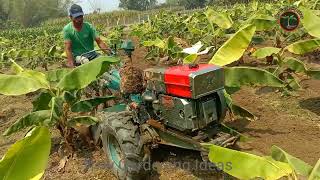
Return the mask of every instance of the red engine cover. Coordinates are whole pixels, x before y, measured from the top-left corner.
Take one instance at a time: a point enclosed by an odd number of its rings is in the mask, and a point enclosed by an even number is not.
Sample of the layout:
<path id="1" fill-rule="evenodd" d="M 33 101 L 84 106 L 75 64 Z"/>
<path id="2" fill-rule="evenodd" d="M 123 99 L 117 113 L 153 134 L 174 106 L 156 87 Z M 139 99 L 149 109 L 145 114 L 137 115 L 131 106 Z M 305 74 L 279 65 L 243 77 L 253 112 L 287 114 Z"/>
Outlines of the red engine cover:
<path id="1" fill-rule="evenodd" d="M 217 67 L 216 66 L 208 64 L 200 64 L 196 67 L 189 67 L 189 65 L 176 66 L 167 68 L 165 71 L 164 80 L 166 86 L 166 90 L 167 94 L 173 95 L 181 97 L 190 98 L 192 97 L 192 94 L 190 84 L 190 75 L 193 73 L 210 68 L 215 67 Z"/>

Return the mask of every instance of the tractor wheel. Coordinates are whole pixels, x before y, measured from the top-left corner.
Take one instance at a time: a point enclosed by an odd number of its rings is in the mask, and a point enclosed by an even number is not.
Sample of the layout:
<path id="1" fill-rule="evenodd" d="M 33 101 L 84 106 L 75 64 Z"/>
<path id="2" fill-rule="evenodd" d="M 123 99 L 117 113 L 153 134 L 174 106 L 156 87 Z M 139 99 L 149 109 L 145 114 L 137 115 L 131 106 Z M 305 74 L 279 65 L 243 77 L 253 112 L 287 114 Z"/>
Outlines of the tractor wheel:
<path id="1" fill-rule="evenodd" d="M 138 126 L 133 124 L 132 120 L 133 116 L 132 112 L 128 111 L 122 112 L 108 113 L 104 113 L 99 117 L 102 117 L 103 123 L 101 124 L 102 132 L 102 140 L 103 148 L 108 158 L 111 162 L 112 171 L 118 178 L 122 180 L 127 179 L 142 179 L 145 177 L 145 173 L 143 169 L 143 151 L 140 144 L 140 135 L 138 131 Z"/>

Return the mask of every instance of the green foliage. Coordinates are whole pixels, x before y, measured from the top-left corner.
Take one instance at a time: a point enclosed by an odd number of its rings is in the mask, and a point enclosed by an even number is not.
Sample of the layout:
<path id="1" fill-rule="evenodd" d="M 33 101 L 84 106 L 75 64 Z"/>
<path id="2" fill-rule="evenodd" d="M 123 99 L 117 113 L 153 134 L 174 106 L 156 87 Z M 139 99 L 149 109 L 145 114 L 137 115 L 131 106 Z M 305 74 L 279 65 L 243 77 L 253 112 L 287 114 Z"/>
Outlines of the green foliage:
<path id="1" fill-rule="evenodd" d="M 31 26 L 36 24 L 44 20 L 51 18 L 59 17 L 67 15 L 67 11 L 66 7 L 69 5 L 70 1 L 60 0 L 41 0 L 43 1 L 31 0 L 27 1 L 27 2 L 23 0 L 1 0 L 6 2 L 3 3 L 7 3 L 8 9 L 7 13 L 10 19 L 14 19 L 20 23 L 25 27 Z"/>
<path id="2" fill-rule="evenodd" d="M 1 160 L 0 163 L 0 179 L 41 179 L 47 165 L 50 152 L 51 144 L 49 129 L 45 127 L 36 127 L 26 135 L 26 137 L 12 145 Z"/>

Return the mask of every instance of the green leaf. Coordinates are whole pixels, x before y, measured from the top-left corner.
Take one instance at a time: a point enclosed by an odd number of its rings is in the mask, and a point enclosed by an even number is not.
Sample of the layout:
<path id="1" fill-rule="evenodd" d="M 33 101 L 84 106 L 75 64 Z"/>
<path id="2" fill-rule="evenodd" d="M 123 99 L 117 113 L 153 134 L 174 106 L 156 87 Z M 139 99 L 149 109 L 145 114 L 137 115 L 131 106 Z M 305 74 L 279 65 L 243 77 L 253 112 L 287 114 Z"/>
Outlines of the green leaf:
<path id="1" fill-rule="evenodd" d="M 32 131 L 28 133 L 26 137 L 12 145 L 6 153 L 0 162 L 0 179 L 12 180 L 25 179 L 41 179 L 47 166 L 50 152 L 51 144 L 50 134 L 48 128 L 44 127 L 35 127 Z"/>
<path id="2" fill-rule="evenodd" d="M 59 82 L 64 76 L 70 72 L 71 72 L 71 69 L 54 69 L 56 70 L 52 70 L 46 73 L 46 79 L 50 82 Z"/>
<path id="3" fill-rule="evenodd" d="M 45 92 L 41 92 L 35 99 L 32 103 L 33 105 L 33 112 L 43 110 L 49 110 L 50 108 L 49 109 L 49 104 L 52 98 L 52 96 L 49 92 L 43 91 Z"/>
<path id="4" fill-rule="evenodd" d="M 297 59 L 292 57 L 287 57 L 289 58 L 285 58 L 283 64 L 280 66 L 285 66 L 294 71 L 298 73 L 305 72 L 307 72 L 308 71 L 306 65 L 301 61 Z"/>
<path id="5" fill-rule="evenodd" d="M 319 180 L 320 178 L 320 159 L 319 159 L 312 171 L 308 179 L 309 180 Z"/>
<path id="6" fill-rule="evenodd" d="M 111 64 L 118 63 L 119 61 L 117 58 L 111 57 L 100 56 L 94 60 L 80 66 L 74 69 L 63 77 L 59 83 L 58 82 L 57 88 L 59 88 L 63 90 L 71 90 L 82 89 L 87 86 L 108 70 Z"/>
<path id="7" fill-rule="evenodd" d="M 282 81 L 277 77 L 271 73 L 263 69 L 256 68 L 252 67 L 227 67 L 229 68 L 225 68 L 225 86 L 230 87 L 240 87 L 244 85 L 257 85 L 261 86 L 278 87 L 284 87 L 284 82 Z"/>
<path id="8" fill-rule="evenodd" d="M 270 180 L 278 179 L 282 177 L 287 176 L 293 173 L 293 171 L 289 164 L 273 160 L 272 158 L 262 157 L 247 153 L 229 149 L 214 145 L 210 145 L 209 160 L 222 170 L 227 173 L 237 178 L 242 179 L 249 179 L 260 178 Z"/>
<path id="9" fill-rule="evenodd" d="M 38 111 L 30 113 L 18 120 L 6 130 L 3 134 L 5 136 L 7 136 L 19 131 L 27 127 L 44 125 L 46 126 L 50 125 L 50 121 L 49 120 L 51 115 L 51 111 L 49 110 L 41 110 L 43 111 Z"/>
<path id="10" fill-rule="evenodd" d="M 312 170 L 312 166 L 295 157 L 292 156 L 280 148 L 276 146 L 272 146 L 271 150 L 272 154 L 271 155 L 274 160 L 283 162 L 287 163 L 294 169 L 296 173 L 300 174 L 300 175 L 308 177 Z"/>
<path id="11" fill-rule="evenodd" d="M 308 70 L 307 75 L 315 79 L 319 79 L 320 81 L 320 70 Z"/>
<path id="12" fill-rule="evenodd" d="M 233 22 L 230 16 L 227 14 L 223 12 L 217 12 L 212 9 L 209 8 L 205 13 L 206 16 L 210 24 L 215 24 L 219 26 L 221 28 L 228 29 L 233 26 Z"/>
<path id="13" fill-rule="evenodd" d="M 254 35 L 252 39 L 252 44 L 260 44 L 266 40 L 264 38 L 260 36 Z"/>
<path id="14" fill-rule="evenodd" d="M 288 87 L 294 90 L 298 90 L 302 88 L 301 87 L 299 83 L 299 80 L 297 78 L 290 74 L 288 74 L 287 81 Z"/>
<path id="15" fill-rule="evenodd" d="M 315 37 L 320 38 L 320 17 L 319 17 L 310 10 L 306 8 L 302 7 L 299 9 L 301 10 L 303 14 L 303 18 L 301 18 L 301 23 L 302 21 L 303 26 L 309 34 Z"/>
<path id="16" fill-rule="evenodd" d="M 73 118 L 67 122 L 68 126 L 73 127 L 80 125 L 78 124 L 83 125 L 88 125 L 88 126 L 96 124 L 98 121 L 98 119 L 94 117 L 88 116 L 79 116 L 81 117 L 77 117 Z"/>
<path id="17" fill-rule="evenodd" d="M 0 74 L 0 94 L 15 96 L 21 95 L 36 91 L 40 89 L 48 89 L 48 86 L 44 84 L 33 78 L 25 76 L 26 75 L 12 75 Z"/>
<path id="18" fill-rule="evenodd" d="M 290 45 L 285 48 L 286 49 L 290 52 L 295 54 L 302 55 L 306 53 L 311 52 L 319 48 L 320 46 L 320 39 L 313 39 L 309 40 L 305 40 L 296 42 Z"/>
<path id="19" fill-rule="evenodd" d="M 242 28 L 237 32 L 227 41 L 221 46 L 211 60 L 210 60 L 209 64 L 216 64 L 214 65 L 224 66 L 233 62 L 239 59 L 243 54 L 249 45 L 252 38 L 255 32 L 256 28 L 254 25 L 248 25 Z"/>
<path id="20" fill-rule="evenodd" d="M 168 37 L 168 38 L 166 42 L 166 48 L 168 49 L 172 49 L 177 46 L 175 40 L 174 42 L 174 38 L 172 36 Z"/>
<path id="21" fill-rule="evenodd" d="M 197 54 L 191 54 L 187 56 L 183 59 L 183 63 L 186 64 L 190 64 L 194 63 L 198 56 Z"/>
<path id="22" fill-rule="evenodd" d="M 256 31 L 263 31 L 272 29 L 276 24 L 276 19 L 271 16 L 265 15 L 259 15 L 255 17 L 251 20 L 251 24 L 254 24 L 256 27 Z"/>
<path id="23" fill-rule="evenodd" d="M 142 45 L 148 47 L 155 46 L 159 48 L 163 49 L 167 46 L 166 45 L 165 41 L 162 40 L 157 37 L 155 40 L 151 41 L 145 41 L 141 44 L 144 44 Z"/>
<path id="24" fill-rule="evenodd" d="M 95 107 L 112 99 L 114 99 L 114 96 L 109 96 L 105 97 L 97 97 L 90 99 L 83 100 L 76 103 L 71 107 L 71 111 L 76 112 L 88 112 L 92 111 Z"/>
<path id="25" fill-rule="evenodd" d="M 279 53 L 281 49 L 280 48 L 268 47 L 264 47 L 266 48 L 261 48 L 255 51 L 251 56 L 258 58 L 258 59 L 265 58 L 268 56 L 270 56 L 274 54 L 278 54 Z"/>
<path id="26" fill-rule="evenodd" d="M 72 105 L 81 98 L 80 91 L 76 90 L 72 90 L 74 91 L 64 91 L 63 96 L 65 102 L 66 102 L 70 105 Z"/>
<path id="27" fill-rule="evenodd" d="M 26 70 L 20 73 L 19 74 L 19 75 L 31 78 L 38 81 L 40 83 L 48 89 L 50 88 L 50 84 L 49 83 L 46 79 L 46 77 L 44 73 L 36 71 L 30 70 Z"/>

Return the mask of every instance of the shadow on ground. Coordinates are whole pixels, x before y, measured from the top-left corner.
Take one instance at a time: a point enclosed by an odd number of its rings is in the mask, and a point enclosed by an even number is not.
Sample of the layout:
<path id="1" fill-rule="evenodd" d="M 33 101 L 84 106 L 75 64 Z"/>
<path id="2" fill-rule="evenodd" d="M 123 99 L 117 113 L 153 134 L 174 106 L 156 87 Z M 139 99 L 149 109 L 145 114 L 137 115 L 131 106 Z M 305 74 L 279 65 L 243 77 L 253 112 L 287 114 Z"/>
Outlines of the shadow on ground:
<path id="1" fill-rule="evenodd" d="M 315 97 L 317 98 L 311 98 L 300 101 L 299 104 L 301 108 L 306 109 L 318 115 L 319 117 L 320 115 L 320 97 Z"/>

